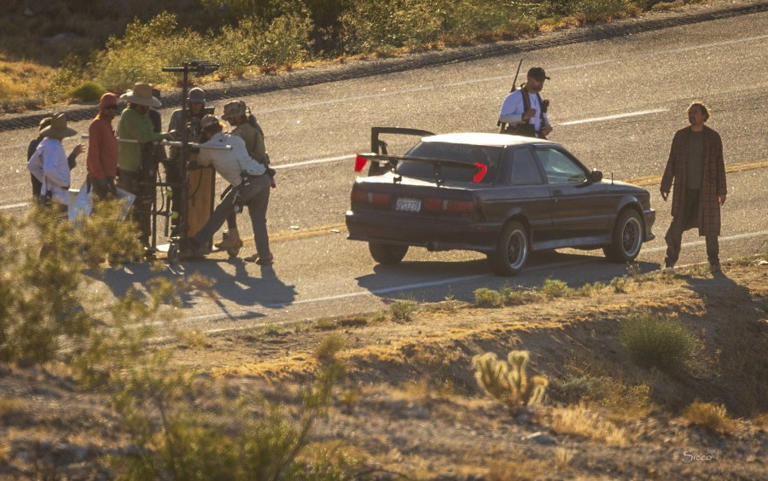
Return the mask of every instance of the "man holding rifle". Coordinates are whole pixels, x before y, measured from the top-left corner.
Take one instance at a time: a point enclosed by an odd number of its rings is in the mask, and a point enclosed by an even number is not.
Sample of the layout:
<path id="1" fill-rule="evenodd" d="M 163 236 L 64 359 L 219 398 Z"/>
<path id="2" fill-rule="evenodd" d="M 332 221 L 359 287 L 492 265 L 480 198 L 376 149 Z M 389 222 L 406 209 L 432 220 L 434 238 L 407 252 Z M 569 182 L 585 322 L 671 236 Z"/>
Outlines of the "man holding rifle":
<path id="1" fill-rule="evenodd" d="M 528 70 L 526 83 L 519 89 L 515 89 L 513 84 L 513 90 L 505 99 L 502 105 L 499 117 L 499 124 L 503 133 L 533 137 L 544 138 L 552 132 L 552 128 L 548 120 L 547 113 L 548 101 L 541 99 L 540 93 L 543 88 L 545 80 L 549 79 L 542 67 L 534 67 Z"/>

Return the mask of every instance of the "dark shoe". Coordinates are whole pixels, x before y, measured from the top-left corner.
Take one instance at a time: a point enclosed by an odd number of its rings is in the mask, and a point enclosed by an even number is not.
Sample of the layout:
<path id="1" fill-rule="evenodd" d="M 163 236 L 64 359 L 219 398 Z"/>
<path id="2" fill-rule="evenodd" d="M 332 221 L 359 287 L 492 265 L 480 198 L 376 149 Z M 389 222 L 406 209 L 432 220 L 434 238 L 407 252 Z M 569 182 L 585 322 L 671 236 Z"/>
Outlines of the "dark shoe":
<path id="1" fill-rule="evenodd" d="M 257 254 L 244 258 L 244 260 L 250 262 L 254 262 L 259 265 L 272 265 L 274 257 L 270 255 L 269 257 L 262 257 Z"/>

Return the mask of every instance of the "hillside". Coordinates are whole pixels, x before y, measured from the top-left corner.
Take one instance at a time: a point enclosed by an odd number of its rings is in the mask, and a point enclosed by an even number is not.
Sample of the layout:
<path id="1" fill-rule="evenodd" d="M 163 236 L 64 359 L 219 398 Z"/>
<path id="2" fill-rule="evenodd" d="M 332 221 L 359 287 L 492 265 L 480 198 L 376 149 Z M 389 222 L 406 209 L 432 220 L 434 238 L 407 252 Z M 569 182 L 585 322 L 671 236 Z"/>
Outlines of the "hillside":
<path id="1" fill-rule="evenodd" d="M 539 297 L 518 297 L 520 305 L 483 309 L 451 301 L 405 309 L 395 302 L 390 312 L 309 321 L 288 327 L 194 336 L 173 346 L 175 365 L 193 368 L 199 375 L 225 383 L 225 392 L 268 398 L 293 411 L 329 342 L 341 348 L 335 356 L 346 368 L 336 387 L 328 417 L 320 419 L 311 435 L 311 448 L 326 447 L 362 463 L 361 478 L 455 479 L 500 481 L 553 479 L 686 479 L 765 480 L 768 439 L 768 392 L 766 386 L 768 330 L 768 266 L 755 259 L 726 264 L 723 276 L 715 277 L 695 266 L 675 276 L 640 274 L 577 290 L 545 287 Z M 108 410 L 103 396 L 78 392 L 67 373 L 54 365 L 41 369 L 18 366 L 0 372 L 0 389 L 5 395 L 0 411 L 5 432 L 0 443 L 0 477 L 8 479 L 107 479 L 102 456 L 137 452 L 120 433 L 119 419 Z M 550 382 L 544 404 L 512 412 L 481 392 L 474 378 L 471 358 L 486 351 L 502 356 L 514 349 L 527 349 L 531 354 L 530 374 L 546 375 Z M 679 366 L 641 367 L 619 338 L 624 323 L 637 321 L 638 312 L 677 317 L 697 340 L 692 357 Z"/>

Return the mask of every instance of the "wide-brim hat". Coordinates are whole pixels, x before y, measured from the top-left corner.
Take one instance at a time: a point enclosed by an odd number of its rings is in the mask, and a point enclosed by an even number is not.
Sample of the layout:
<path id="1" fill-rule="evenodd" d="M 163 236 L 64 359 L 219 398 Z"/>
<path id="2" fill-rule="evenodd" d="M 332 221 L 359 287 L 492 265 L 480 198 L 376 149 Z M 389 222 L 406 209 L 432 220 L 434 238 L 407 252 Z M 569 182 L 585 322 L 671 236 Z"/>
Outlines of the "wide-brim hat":
<path id="1" fill-rule="evenodd" d="M 133 89 L 127 91 L 119 97 L 120 99 L 135 104 L 158 108 L 162 106 L 162 104 L 159 99 L 153 96 L 153 88 L 150 84 L 144 83 L 136 83 Z"/>
<path id="2" fill-rule="evenodd" d="M 67 127 L 67 120 L 64 114 L 58 114 L 53 117 L 49 126 L 40 131 L 39 135 L 42 137 L 48 137 L 60 139 L 73 136 L 77 134 L 76 130 Z"/>
<path id="3" fill-rule="evenodd" d="M 246 104 L 242 101 L 233 101 L 224 105 L 224 111 L 221 117 L 224 120 L 226 120 L 240 116 L 246 116 Z"/>

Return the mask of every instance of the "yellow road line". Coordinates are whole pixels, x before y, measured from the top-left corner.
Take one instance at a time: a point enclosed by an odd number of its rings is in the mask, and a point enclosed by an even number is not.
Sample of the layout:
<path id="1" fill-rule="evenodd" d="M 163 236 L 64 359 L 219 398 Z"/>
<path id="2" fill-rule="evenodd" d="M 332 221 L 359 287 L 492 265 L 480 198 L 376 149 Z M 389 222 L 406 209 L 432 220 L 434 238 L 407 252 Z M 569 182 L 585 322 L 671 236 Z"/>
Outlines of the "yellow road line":
<path id="1" fill-rule="evenodd" d="M 758 161 L 745 163 L 741 163 L 726 165 L 726 173 L 732 173 L 741 172 L 760 169 L 768 167 L 768 159 L 763 159 Z M 661 179 L 661 175 L 649 175 L 628 180 L 629 183 L 640 186 L 645 187 L 656 185 L 660 185 Z"/>

